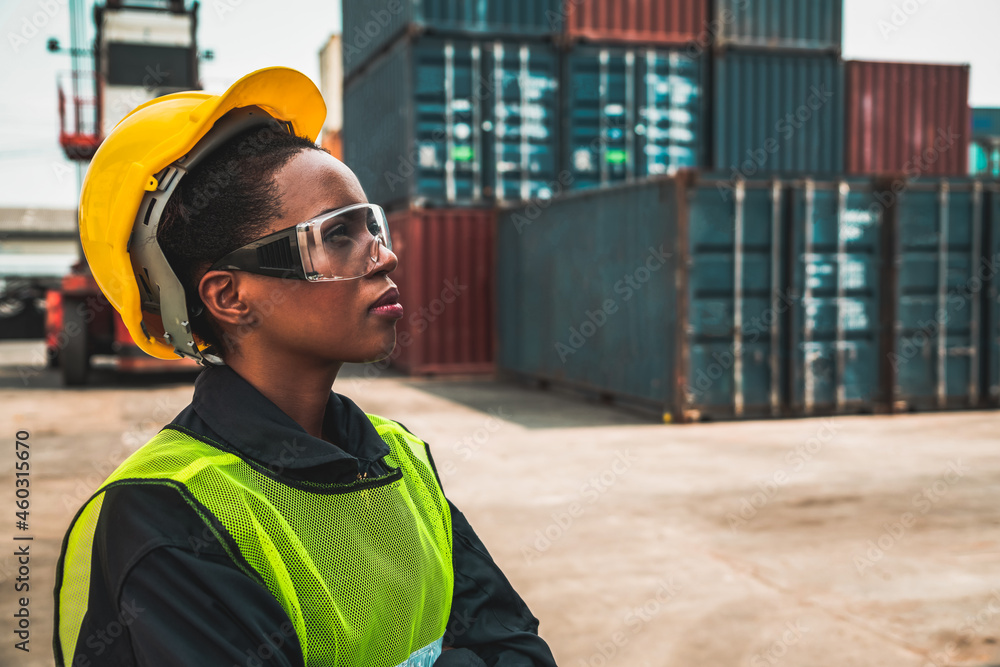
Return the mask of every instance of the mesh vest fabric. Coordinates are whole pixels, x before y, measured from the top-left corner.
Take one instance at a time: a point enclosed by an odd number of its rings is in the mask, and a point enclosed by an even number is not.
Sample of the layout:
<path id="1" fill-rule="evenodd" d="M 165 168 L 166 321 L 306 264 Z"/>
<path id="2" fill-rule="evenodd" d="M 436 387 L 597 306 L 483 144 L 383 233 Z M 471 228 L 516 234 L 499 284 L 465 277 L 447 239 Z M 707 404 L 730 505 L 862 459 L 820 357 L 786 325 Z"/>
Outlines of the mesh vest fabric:
<path id="1" fill-rule="evenodd" d="M 306 665 L 394 667 L 413 661 L 422 663 L 438 653 L 450 610 L 453 588 L 451 516 L 430 464 L 426 445 L 390 420 L 367 415 L 391 451 L 385 460 L 392 469 L 386 476 L 358 480 L 349 484 L 283 483 L 264 467 L 168 426 L 122 464 L 76 516 L 68 534 L 57 571 L 57 662 L 72 663 L 87 606 L 93 538 L 105 490 L 115 485 L 151 483 L 173 486 L 202 518 L 209 532 L 215 531 L 213 517 L 222 525 L 240 550 L 230 557 L 250 576 L 265 585 L 287 613 L 296 630 Z M 217 534 L 221 546 L 231 542 Z"/>

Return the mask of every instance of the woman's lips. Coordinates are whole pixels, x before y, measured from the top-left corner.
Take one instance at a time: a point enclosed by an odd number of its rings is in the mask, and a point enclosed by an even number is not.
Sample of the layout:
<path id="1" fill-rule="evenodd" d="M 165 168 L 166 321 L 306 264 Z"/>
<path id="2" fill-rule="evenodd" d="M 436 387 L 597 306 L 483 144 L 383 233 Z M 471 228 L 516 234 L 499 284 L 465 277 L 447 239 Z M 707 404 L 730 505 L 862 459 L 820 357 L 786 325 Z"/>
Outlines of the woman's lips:
<path id="1" fill-rule="evenodd" d="M 372 313 L 397 319 L 403 317 L 403 308 L 398 302 L 399 291 L 394 287 L 386 291 L 368 310 Z"/>

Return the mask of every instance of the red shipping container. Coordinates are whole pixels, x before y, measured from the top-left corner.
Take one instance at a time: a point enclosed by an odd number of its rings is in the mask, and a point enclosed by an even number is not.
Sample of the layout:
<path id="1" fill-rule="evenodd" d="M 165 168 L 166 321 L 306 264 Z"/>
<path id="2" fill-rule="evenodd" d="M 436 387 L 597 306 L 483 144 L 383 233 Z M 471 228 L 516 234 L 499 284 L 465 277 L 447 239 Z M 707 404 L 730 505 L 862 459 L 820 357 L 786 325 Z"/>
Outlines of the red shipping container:
<path id="1" fill-rule="evenodd" d="M 662 0 L 565 0 L 563 7 L 565 18 L 565 31 L 568 37 L 605 42 L 638 42 L 654 45 L 679 45 L 703 40 L 706 47 L 713 36 L 708 33 L 708 2 L 704 0 L 673 0 L 669 2 Z"/>
<path id="2" fill-rule="evenodd" d="M 393 249 L 399 260 L 398 268 L 389 276 L 399 287 L 404 316 L 397 324 L 397 343 L 391 357 L 394 366 L 412 375 L 460 373 L 492 373 L 495 368 L 494 283 L 494 212 L 489 209 L 413 209 L 395 212 L 388 217 Z"/>
<path id="3" fill-rule="evenodd" d="M 971 120 L 968 100 L 970 67 L 966 65 L 950 65 L 849 61 L 846 66 L 847 109 L 846 150 L 846 169 L 851 174 L 901 172 L 912 178 L 923 175 L 943 176 L 967 174 Z"/>

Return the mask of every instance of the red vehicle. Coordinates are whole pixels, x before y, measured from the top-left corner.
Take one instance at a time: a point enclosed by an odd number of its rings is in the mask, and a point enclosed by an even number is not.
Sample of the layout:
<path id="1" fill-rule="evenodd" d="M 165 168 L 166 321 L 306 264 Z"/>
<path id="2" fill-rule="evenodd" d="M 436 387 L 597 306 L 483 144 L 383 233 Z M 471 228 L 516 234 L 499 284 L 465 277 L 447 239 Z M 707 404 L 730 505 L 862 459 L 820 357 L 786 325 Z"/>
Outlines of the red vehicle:
<path id="1" fill-rule="evenodd" d="M 64 278 L 60 290 L 52 290 L 47 293 L 46 344 L 50 364 L 61 367 L 64 384 L 71 386 L 86 384 L 95 357 L 102 355 L 113 357 L 117 369 L 123 371 L 190 371 L 198 368 L 198 364 L 190 359 L 162 360 L 147 355 L 134 342 L 118 313 L 101 292 L 92 276 L 83 272 L 87 267 L 81 263 L 74 266 L 74 272 Z"/>
<path id="2" fill-rule="evenodd" d="M 92 48 L 84 47 L 84 13 L 77 4 L 70 3 L 72 69 L 68 95 L 60 84 L 58 92 L 60 122 L 59 141 L 68 158 L 82 164 L 89 162 L 110 129 L 133 108 L 146 101 L 174 91 L 200 89 L 196 35 L 198 3 L 185 0 L 109 0 L 94 8 L 96 38 Z M 198 366 L 190 359 L 162 360 L 145 355 L 134 343 L 121 318 L 100 291 L 83 257 L 63 279 L 60 289 L 47 294 L 46 342 L 50 364 L 61 366 L 65 385 L 85 384 L 95 356 L 112 355 L 119 370 L 190 370 Z M 55 39 L 49 41 L 49 51 L 66 52 Z"/>

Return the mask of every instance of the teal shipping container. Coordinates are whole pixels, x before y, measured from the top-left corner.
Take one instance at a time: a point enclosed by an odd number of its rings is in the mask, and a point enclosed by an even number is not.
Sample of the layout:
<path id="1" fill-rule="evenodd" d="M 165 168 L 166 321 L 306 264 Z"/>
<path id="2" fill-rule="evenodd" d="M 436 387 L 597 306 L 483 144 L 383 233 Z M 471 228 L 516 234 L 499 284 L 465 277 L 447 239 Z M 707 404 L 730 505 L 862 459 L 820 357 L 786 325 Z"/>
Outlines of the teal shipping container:
<path id="1" fill-rule="evenodd" d="M 881 335 L 885 322 L 882 317 L 883 237 L 883 210 L 878 202 L 871 179 L 816 181 L 806 179 L 789 185 L 790 207 L 789 232 L 792 251 L 791 314 L 792 361 L 791 366 L 791 411 L 796 415 L 833 414 L 873 411 L 877 405 L 884 405 Z"/>
<path id="2" fill-rule="evenodd" d="M 564 167 L 573 177 L 573 186 L 577 188 L 601 186 L 648 176 L 674 173 L 680 169 L 700 167 L 703 163 L 705 101 L 702 58 L 688 56 L 684 50 L 578 46 L 565 54 L 563 66 Z"/>
<path id="3" fill-rule="evenodd" d="M 971 137 L 975 138 L 984 138 L 1000 140 L 1000 108 L 975 108 L 971 109 L 972 125 Z"/>
<path id="4" fill-rule="evenodd" d="M 983 291 L 986 324 L 983 336 L 983 347 L 985 351 L 985 376 L 987 380 L 985 407 L 1000 408 L 1000 188 L 991 185 L 987 187 L 985 227 L 986 231 L 985 242 L 987 261 L 982 267 L 986 286 Z"/>
<path id="5" fill-rule="evenodd" d="M 892 208 L 894 245 L 899 270 L 892 287 L 895 292 L 895 337 L 889 365 L 892 372 L 892 408 L 897 411 L 983 407 L 996 393 L 997 320 L 996 296 L 997 250 L 996 243 L 997 185 L 967 178 L 909 183 Z"/>
<path id="6" fill-rule="evenodd" d="M 521 39 L 533 36 L 543 36 L 559 29 L 562 1 L 558 0 L 519 0 L 515 2 L 468 0 L 351 0 L 342 2 L 342 42 L 344 75 L 349 79 L 391 45 L 398 37 L 426 32 L 486 39 L 504 38 Z"/>
<path id="7" fill-rule="evenodd" d="M 671 384 L 675 359 L 671 344 L 678 302 L 673 285 L 677 260 L 672 235 L 669 196 L 675 185 L 668 179 L 650 183 L 587 191 L 528 206 L 501 210 L 497 225 L 498 366 L 516 375 L 571 384 L 576 388 L 614 396 L 617 400 L 657 412 L 667 412 L 675 392 Z"/>
<path id="8" fill-rule="evenodd" d="M 1000 178 L 1000 108 L 973 108 L 971 112 L 972 120 L 972 126 L 969 163 L 971 175 L 987 178 Z"/>
<path id="9" fill-rule="evenodd" d="M 343 129 L 344 161 L 354 169 L 370 201 L 392 209 L 411 202 L 433 206 L 484 206 L 493 201 L 514 201 L 548 197 L 558 180 L 558 60 L 554 46 L 495 40 L 423 38 L 402 40 L 345 88 Z"/>
<path id="10" fill-rule="evenodd" d="M 773 175 L 806 173 L 822 177 L 835 178 L 844 171 L 844 133 L 845 115 L 844 66 L 837 56 L 738 50 L 732 49 L 715 55 L 712 112 L 712 168 L 732 178 L 753 178 L 765 174 Z"/>
<path id="11" fill-rule="evenodd" d="M 880 277 L 881 227 L 870 182 L 753 180 L 733 182 L 720 176 L 683 172 L 677 176 L 563 195 L 541 206 L 503 209 L 498 218 L 498 368 L 519 377 L 562 384 L 676 421 L 843 413 L 871 409 L 880 396 Z"/>
<path id="12" fill-rule="evenodd" d="M 843 0 L 713 0 L 713 19 L 719 28 L 718 45 L 791 50 L 826 51 L 840 54 L 842 46 L 843 26 Z"/>

